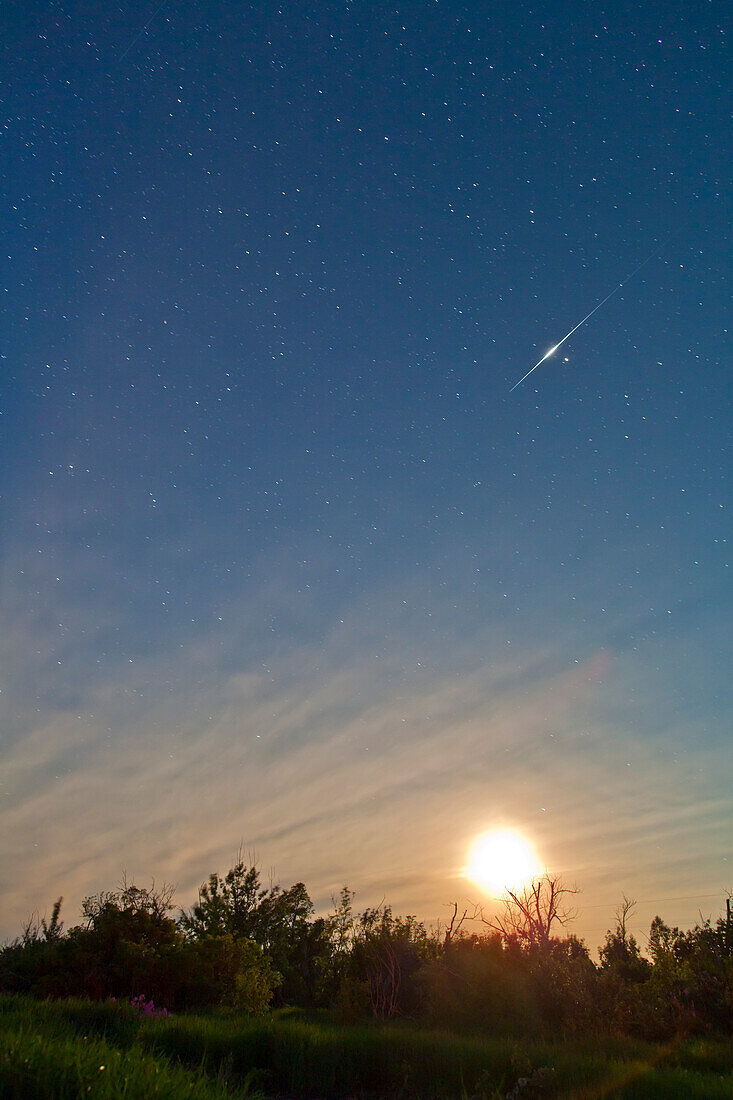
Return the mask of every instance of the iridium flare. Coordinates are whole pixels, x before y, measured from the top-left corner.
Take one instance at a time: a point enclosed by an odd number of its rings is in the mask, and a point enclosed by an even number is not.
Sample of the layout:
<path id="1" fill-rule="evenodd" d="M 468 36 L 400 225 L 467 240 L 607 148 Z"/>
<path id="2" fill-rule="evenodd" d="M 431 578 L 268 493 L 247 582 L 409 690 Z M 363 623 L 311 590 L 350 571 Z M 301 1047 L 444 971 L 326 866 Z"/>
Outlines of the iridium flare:
<path id="1" fill-rule="evenodd" d="M 588 321 L 601 307 L 627 283 L 652 259 L 658 254 L 658 250 L 650 255 L 607 295 L 555 345 L 546 351 L 539 361 L 524 374 L 510 389 L 510 394 L 516 388 L 543 363 L 557 351 L 565 341 L 569 339 L 575 331 Z"/>

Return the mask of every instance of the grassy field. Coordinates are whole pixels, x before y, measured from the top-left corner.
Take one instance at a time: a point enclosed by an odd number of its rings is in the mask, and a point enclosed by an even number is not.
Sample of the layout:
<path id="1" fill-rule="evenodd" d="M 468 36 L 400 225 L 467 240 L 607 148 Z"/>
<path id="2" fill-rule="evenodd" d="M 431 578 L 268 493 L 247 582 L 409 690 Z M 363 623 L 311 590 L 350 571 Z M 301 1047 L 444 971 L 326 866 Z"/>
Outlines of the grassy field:
<path id="1" fill-rule="evenodd" d="M 415 1100 L 521 1097 L 553 1097 L 580 1100 L 643 1100 L 657 1098 L 688 1100 L 730 1100 L 733 1096 L 733 1056 L 730 1043 L 697 1040 L 664 1047 L 623 1040 L 598 1040 L 548 1044 L 500 1039 L 474 1039 L 409 1027 L 373 1025 L 338 1027 L 324 1021 L 307 1021 L 297 1014 L 280 1013 L 261 1020 L 222 1015 L 148 1018 L 126 1005 L 72 1001 L 50 1003 L 0 996 L 0 1098 L 70 1099 L 84 1096 L 97 1100 L 196 1097 L 202 1100 L 253 1097 L 320 1098 L 375 1097 Z"/>

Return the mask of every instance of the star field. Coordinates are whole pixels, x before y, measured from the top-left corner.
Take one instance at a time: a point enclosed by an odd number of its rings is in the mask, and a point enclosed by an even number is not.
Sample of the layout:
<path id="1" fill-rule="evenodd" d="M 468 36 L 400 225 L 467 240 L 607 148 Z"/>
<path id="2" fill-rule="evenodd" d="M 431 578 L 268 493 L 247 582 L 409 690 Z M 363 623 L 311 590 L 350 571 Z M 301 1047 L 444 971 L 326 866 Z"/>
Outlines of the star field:
<path id="1" fill-rule="evenodd" d="M 430 920 L 466 887 L 458 873 L 471 836 L 495 821 L 525 828 L 548 863 L 579 882 L 588 906 L 730 887 L 730 690 L 725 657 L 730 614 L 728 457 L 731 385 L 728 363 L 729 59 L 721 4 L 488 4 L 417 0 L 386 9 L 342 0 L 313 5 L 183 1 L 101 8 L 51 1 L 10 6 L 3 35 L 1 469 L 3 793 L 8 936 L 27 912 L 69 889 L 80 897 L 127 868 L 193 888 L 243 841 L 284 877 L 303 878 L 322 901 L 347 880 L 364 903 L 383 897 Z M 625 285 L 512 393 L 510 388 L 580 317 L 625 279 Z"/>

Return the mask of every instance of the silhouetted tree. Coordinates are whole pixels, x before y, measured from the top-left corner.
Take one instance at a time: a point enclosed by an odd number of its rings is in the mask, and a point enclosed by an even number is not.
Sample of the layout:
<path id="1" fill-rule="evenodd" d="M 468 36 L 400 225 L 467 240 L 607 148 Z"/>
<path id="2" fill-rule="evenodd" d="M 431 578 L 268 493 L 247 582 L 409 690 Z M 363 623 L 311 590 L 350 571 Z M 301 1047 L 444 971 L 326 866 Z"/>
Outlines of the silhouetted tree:
<path id="1" fill-rule="evenodd" d="M 404 917 L 394 916 L 390 906 L 380 906 L 375 908 L 368 908 L 359 915 L 355 925 L 351 955 L 351 979 L 362 983 L 366 990 L 373 1015 L 384 1018 L 415 1013 L 418 1006 L 419 988 L 414 979 L 422 964 L 438 952 L 438 940 L 429 936 L 423 924 L 410 915 Z"/>
<path id="2" fill-rule="evenodd" d="M 623 984 L 638 983 L 648 979 L 651 964 L 641 956 L 640 948 L 634 936 L 629 933 L 627 925 L 629 917 L 635 908 L 636 902 L 624 895 L 621 903 L 616 911 L 616 924 L 614 928 L 607 931 L 604 943 L 598 951 L 603 972 L 612 973 Z"/>
<path id="3" fill-rule="evenodd" d="M 246 939 L 254 941 L 263 951 L 280 977 L 276 995 L 278 1003 L 317 1004 L 323 995 L 323 976 L 330 947 L 329 932 L 324 917 L 312 921 L 313 905 L 304 883 L 299 882 L 284 890 L 278 885 L 263 888 L 257 867 L 246 865 L 241 859 L 222 877 L 215 873 L 200 887 L 198 901 L 189 912 L 181 912 L 180 925 L 189 939 L 198 940 L 210 936 L 230 935 L 235 940 Z"/>
<path id="4" fill-rule="evenodd" d="M 640 1035 L 648 1033 L 651 1024 L 648 998 L 643 987 L 650 974 L 651 964 L 642 956 L 638 943 L 628 929 L 628 921 L 636 902 L 624 896 L 615 914 L 616 925 L 607 931 L 604 943 L 599 949 L 600 967 L 599 990 L 604 1018 L 608 1028 L 621 1033 L 632 1032 Z"/>
<path id="5" fill-rule="evenodd" d="M 680 1033 L 733 1030 L 733 946 L 729 919 L 706 920 L 685 932 L 657 918 L 651 923 L 647 959 L 629 928 L 635 902 L 624 896 L 594 965 L 584 944 L 573 935 L 558 935 L 574 914 L 567 901 L 576 891 L 546 874 L 521 890 L 508 893 L 497 918 L 475 911 L 487 931 L 479 935 L 466 931 L 467 912 L 453 904 L 449 923 L 431 933 L 413 916 L 399 917 L 385 904 L 354 914 L 353 895 L 345 886 L 331 913 L 317 918 L 305 884 L 263 886 L 257 870 L 239 859 L 225 876 L 212 875 L 201 887 L 196 905 L 173 920 L 171 886 L 143 888 L 123 880 L 117 889 L 88 896 L 82 904 L 82 923 L 65 931 L 60 918 L 61 898 L 55 903 L 50 919 L 33 915 L 17 940 L 0 948 L 0 990 L 55 997 L 144 998 L 171 1009 L 225 1006 L 247 1012 L 265 1012 L 271 1003 L 333 1006 L 341 1018 L 419 1016 L 433 1024 L 486 1033 L 545 1035 L 591 1033 L 604 1029 L 659 1040 Z"/>
<path id="6" fill-rule="evenodd" d="M 660 1012 L 669 1027 L 678 1031 L 733 1030 L 733 953 L 728 942 L 727 920 L 719 919 L 714 925 L 709 919 L 685 932 L 669 926 L 657 915 L 652 922 L 649 938 L 649 952 L 652 962 L 649 984 L 650 998 L 655 998 Z"/>
<path id="7" fill-rule="evenodd" d="M 195 938 L 211 935 L 231 934 L 234 938 L 250 938 L 258 941 L 261 937 L 260 907 L 267 894 L 267 890 L 262 888 L 258 870 L 255 866 L 247 867 L 241 859 L 222 878 L 215 872 L 199 889 L 198 901 L 189 912 L 181 911 L 179 923 L 186 934 Z"/>
<path id="8" fill-rule="evenodd" d="M 560 876 L 545 874 L 516 891 L 507 890 L 502 900 L 503 910 L 496 916 L 487 919 L 480 908 L 476 914 L 488 928 L 499 933 L 505 942 L 513 941 L 526 948 L 545 948 L 549 945 L 555 925 L 563 927 L 575 918 L 576 910 L 568 904 L 569 897 L 577 893 L 577 888 L 565 886 Z"/>

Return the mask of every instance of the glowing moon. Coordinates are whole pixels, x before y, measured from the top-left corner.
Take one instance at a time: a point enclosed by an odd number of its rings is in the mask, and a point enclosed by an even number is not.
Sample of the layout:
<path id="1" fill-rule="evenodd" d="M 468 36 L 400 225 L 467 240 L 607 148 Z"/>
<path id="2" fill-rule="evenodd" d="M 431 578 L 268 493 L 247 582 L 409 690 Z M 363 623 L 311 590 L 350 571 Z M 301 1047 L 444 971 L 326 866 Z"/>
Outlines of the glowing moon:
<path id="1" fill-rule="evenodd" d="M 517 830 L 504 828 L 490 831 L 479 836 L 472 845 L 465 873 L 468 878 L 495 897 L 501 896 L 508 890 L 516 890 L 541 874 L 541 869 L 537 855 L 531 843 Z"/>

